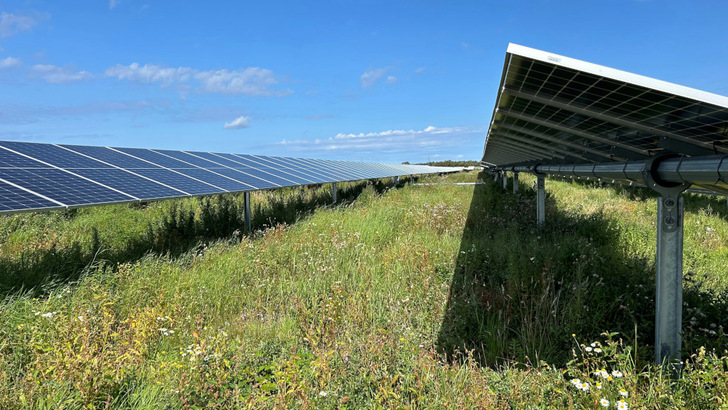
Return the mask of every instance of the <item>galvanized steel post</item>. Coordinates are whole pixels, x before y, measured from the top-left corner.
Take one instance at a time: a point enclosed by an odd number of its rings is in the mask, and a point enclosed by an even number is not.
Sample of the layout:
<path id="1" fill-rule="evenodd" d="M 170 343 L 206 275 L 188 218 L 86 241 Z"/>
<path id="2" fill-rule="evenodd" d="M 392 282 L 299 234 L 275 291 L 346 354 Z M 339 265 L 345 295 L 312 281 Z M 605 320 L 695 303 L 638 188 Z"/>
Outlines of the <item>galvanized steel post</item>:
<path id="1" fill-rule="evenodd" d="M 244 192 L 244 224 L 246 232 L 250 232 L 251 230 L 251 223 L 250 200 L 250 192 L 245 191 L 247 192 Z"/>
<path id="2" fill-rule="evenodd" d="M 681 344 L 682 302 L 683 296 L 682 277 L 683 231 L 683 199 L 677 194 L 664 194 L 658 199 L 657 226 L 656 279 L 656 315 L 655 346 L 655 361 L 659 364 L 664 363 L 673 365 L 675 371 L 679 371 L 680 366 Z"/>
<path id="3" fill-rule="evenodd" d="M 337 184 L 338 183 L 334 182 L 332 184 L 331 190 L 332 188 L 332 201 L 334 204 L 337 203 L 338 195 L 338 189 Z"/>
<path id="4" fill-rule="evenodd" d="M 393 179 L 393 184 L 395 187 L 399 185 L 399 176 L 394 176 Z"/>
<path id="5" fill-rule="evenodd" d="M 516 194 L 519 192 L 519 181 L 518 172 L 514 172 L 513 175 L 513 193 Z"/>
<path id="6" fill-rule="evenodd" d="M 541 174 L 537 174 L 537 225 L 542 226 L 545 221 L 545 175 Z"/>
<path id="7" fill-rule="evenodd" d="M 661 195 L 658 199 L 657 214 L 656 289 L 655 348 L 655 363 L 670 365 L 674 377 L 680 372 L 681 346 L 682 304 L 683 297 L 682 278 L 683 234 L 683 201 L 680 194 L 689 187 L 690 183 L 669 182 L 661 179 L 658 170 L 661 163 L 681 156 L 676 154 L 666 154 L 653 157 L 645 163 L 642 173 L 646 185 Z"/>
<path id="8" fill-rule="evenodd" d="M 507 173 L 505 172 L 503 172 L 503 189 L 506 190 L 507 188 L 508 180 Z"/>

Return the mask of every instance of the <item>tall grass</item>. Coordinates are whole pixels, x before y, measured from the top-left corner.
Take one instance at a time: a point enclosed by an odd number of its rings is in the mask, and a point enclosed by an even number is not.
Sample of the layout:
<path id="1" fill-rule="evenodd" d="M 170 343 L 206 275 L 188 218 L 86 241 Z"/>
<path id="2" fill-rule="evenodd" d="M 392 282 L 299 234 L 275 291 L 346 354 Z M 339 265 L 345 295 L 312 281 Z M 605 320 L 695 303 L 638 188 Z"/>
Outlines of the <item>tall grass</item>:
<path id="1" fill-rule="evenodd" d="M 728 229 L 724 216 L 704 206 L 690 208 L 686 217 L 686 262 L 685 367 L 680 379 L 672 380 L 650 363 L 654 310 L 654 212 L 651 200 L 613 188 L 588 189 L 569 182 L 549 181 L 547 228 L 535 227 L 535 199 L 527 176 L 519 195 L 508 194 L 486 176 L 468 173 L 423 179 L 429 185 L 340 184 L 342 201 L 333 207 L 328 186 L 254 194 L 253 232 L 242 232 L 241 197 L 229 196 L 7 217 L 0 220 L 0 267 L 5 295 L 0 307 L 0 408 L 177 408 L 181 407 L 434 408 L 501 408 L 598 407 L 603 398 L 613 407 L 621 399 L 633 407 L 717 407 L 726 404 L 728 381 L 726 354 L 725 240 Z M 455 181 L 486 184 L 455 185 Z M 687 198 L 691 204 L 705 199 Z"/>

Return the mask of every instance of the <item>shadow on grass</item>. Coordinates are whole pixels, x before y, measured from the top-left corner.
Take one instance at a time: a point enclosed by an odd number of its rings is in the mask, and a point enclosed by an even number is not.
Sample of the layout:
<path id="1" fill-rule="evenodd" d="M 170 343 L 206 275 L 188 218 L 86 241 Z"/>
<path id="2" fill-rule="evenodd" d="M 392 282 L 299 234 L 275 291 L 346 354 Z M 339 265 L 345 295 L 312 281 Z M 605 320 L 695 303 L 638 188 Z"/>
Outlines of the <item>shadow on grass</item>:
<path id="1" fill-rule="evenodd" d="M 575 337 L 581 344 L 603 339 L 600 335 L 604 331 L 617 332 L 629 343 L 640 345 L 639 360 L 649 361 L 655 355 L 650 351 L 654 341 L 655 282 L 655 262 L 628 256 L 615 222 L 600 214 L 587 216 L 568 214 L 556 208 L 553 200 L 547 195 L 547 220 L 544 228 L 536 227 L 535 191 L 522 184 L 519 195 L 504 191 L 500 182 L 494 183 L 490 176 L 481 173 L 479 179 L 488 183 L 475 186 L 437 345 L 440 350 L 454 360 L 460 360 L 467 350 L 483 365 L 496 366 L 504 363 L 523 362 L 538 365 L 541 360 L 559 366 L 570 360 Z M 708 295 L 687 283 L 683 297 L 688 306 L 683 327 L 685 354 L 700 345 L 724 349 L 724 340 L 707 332 L 711 323 L 728 329 L 728 316 L 722 313 L 728 306 L 726 295 Z M 691 317 L 698 320 L 691 324 Z"/>
<path id="2" fill-rule="evenodd" d="M 161 218 L 150 222 L 144 232 L 139 232 L 121 247 L 113 248 L 103 243 L 101 233 L 114 232 L 114 226 L 93 226 L 89 235 L 91 243 L 74 242 L 65 246 L 54 245 L 47 249 L 24 249 L 18 254 L 0 259 L 0 295 L 5 296 L 21 291 L 37 295 L 44 294 L 61 285 L 76 280 L 94 264 L 103 263 L 112 266 L 137 260 L 149 253 L 176 257 L 207 243 L 227 238 L 234 238 L 244 234 L 244 207 L 242 194 L 225 194 L 187 199 L 158 202 L 165 209 Z M 319 207 L 332 206 L 332 194 L 330 184 L 288 188 L 251 194 L 251 236 L 258 230 L 279 224 L 290 224 L 312 213 Z M 394 187 L 391 180 L 369 180 L 350 183 L 339 183 L 338 204 L 355 201 L 367 186 L 372 186 L 378 194 Z M 77 210 L 63 211 L 66 218 L 74 218 Z M 147 204 L 134 204 L 129 207 L 144 208 Z"/>

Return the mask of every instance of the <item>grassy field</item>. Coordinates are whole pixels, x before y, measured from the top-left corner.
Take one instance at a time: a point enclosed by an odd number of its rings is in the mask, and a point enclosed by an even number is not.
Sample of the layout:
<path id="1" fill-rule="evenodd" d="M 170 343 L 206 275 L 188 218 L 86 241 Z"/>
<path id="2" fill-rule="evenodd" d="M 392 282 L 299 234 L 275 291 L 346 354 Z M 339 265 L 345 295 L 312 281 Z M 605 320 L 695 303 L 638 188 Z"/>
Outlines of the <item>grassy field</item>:
<path id="1" fill-rule="evenodd" d="M 529 408 L 718 408 L 728 406 L 728 271 L 728 226 L 725 199 L 691 195 L 686 197 L 685 248 L 684 367 L 677 380 L 653 364 L 655 205 L 650 192 L 547 180 L 547 227 L 536 228 L 533 179 L 522 175 L 519 195 L 505 192 L 487 176 L 470 173 L 420 179 L 428 184 L 394 187 L 385 182 L 339 184 L 341 202 L 332 207 L 329 186 L 253 193 L 253 233 L 242 232 L 242 196 L 167 201 L 139 206 L 113 206 L 0 217 L 0 408 Z M 486 182 L 478 185 L 454 185 L 474 181 Z"/>

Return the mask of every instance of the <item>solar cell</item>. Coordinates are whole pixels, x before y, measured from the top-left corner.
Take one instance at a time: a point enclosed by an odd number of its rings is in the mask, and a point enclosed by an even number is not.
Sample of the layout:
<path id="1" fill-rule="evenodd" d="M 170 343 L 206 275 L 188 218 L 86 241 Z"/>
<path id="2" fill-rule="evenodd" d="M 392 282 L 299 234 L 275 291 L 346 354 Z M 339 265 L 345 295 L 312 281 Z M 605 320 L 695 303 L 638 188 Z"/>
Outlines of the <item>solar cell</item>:
<path id="1" fill-rule="evenodd" d="M 24 169 L 17 168 L 13 169 L 5 168 L 0 170 L 0 178 L 17 185 L 29 188 L 33 191 L 69 206 L 85 204 L 96 204 L 131 201 L 137 198 L 115 191 L 73 175 L 61 170 L 52 168 Z"/>
<path id="2" fill-rule="evenodd" d="M 160 168 L 157 166 L 149 163 L 117 151 L 115 151 L 106 147 L 73 145 L 61 145 L 61 146 L 74 151 L 105 162 L 117 167 L 128 169 L 137 168 Z"/>
<path id="3" fill-rule="evenodd" d="M 37 161 L 4 148 L 0 148 L 0 168 L 16 168 L 20 167 L 25 168 L 49 168 L 49 166 Z"/>
<path id="4" fill-rule="evenodd" d="M 235 161 L 239 162 L 259 170 L 272 176 L 277 176 L 297 185 L 314 183 L 319 182 L 317 179 L 294 170 L 282 168 L 279 163 L 274 162 L 256 161 L 251 155 L 230 154 L 235 157 Z"/>
<path id="5" fill-rule="evenodd" d="M 110 166 L 98 161 L 91 160 L 76 153 L 51 144 L 29 143 L 4 141 L 0 141 L 0 146 L 11 149 L 15 151 L 51 165 L 62 168 L 110 168 Z"/>
<path id="6" fill-rule="evenodd" d="M 162 168 L 132 168 L 131 171 L 149 178 L 153 180 L 163 182 L 164 184 L 193 195 L 198 195 L 222 193 L 226 191 L 210 184 L 192 178 L 186 175 L 170 170 Z"/>
<path id="7" fill-rule="evenodd" d="M 0 211 L 15 211 L 24 210 L 43 209 L 61 207 L 63 206 L 61 205 L 19 188 L 3 181 L 0 181 Z"/>
<path id="8" fill-rule="evenodd" d="M 153 181 L 141 177 L 125 170 L 116 168 L 102 168 L 98 169 L 90 168 L 76 168 L 73 172 L 133 196 L 141 200 L 148 200 L 172 197 L 177 197 L 187 195 L 186 192 L 174 189 Z"/>

